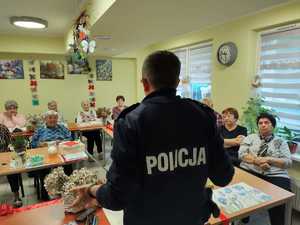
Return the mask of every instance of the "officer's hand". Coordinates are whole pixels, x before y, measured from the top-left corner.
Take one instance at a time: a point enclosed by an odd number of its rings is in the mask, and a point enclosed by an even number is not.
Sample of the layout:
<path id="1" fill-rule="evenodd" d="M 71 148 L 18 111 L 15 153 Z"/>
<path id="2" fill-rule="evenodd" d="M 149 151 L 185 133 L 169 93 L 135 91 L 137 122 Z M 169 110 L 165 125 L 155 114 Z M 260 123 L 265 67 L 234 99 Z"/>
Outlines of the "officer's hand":
<path id="1" fill-rule="evenodd" d="M 70 208 L 74 211 L 78 211 L 83 209 L 85 208 L 89 208 L 97 206 L 99 207 L 100 206 L 96 199 L 91 196 L 89 192 L 93 192 L 93 195 L 95 195 L 96 190 L 101 187 L 104 183 L 104 182 L 106 182 L 101 180 L 99 185 L 95 185 L 91 187 L 90 189 L 91 185 L 84 185 L 76 187 L 71 190 L 75 194 L 76 198 L 69 208 Z"/>

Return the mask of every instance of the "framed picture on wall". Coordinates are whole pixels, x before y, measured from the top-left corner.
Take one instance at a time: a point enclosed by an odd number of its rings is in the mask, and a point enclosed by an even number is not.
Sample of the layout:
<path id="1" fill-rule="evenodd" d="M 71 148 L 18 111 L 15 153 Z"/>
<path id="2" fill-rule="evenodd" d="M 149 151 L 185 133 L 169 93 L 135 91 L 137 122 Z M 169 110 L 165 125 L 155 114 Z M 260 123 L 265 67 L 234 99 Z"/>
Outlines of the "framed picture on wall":
<path id="1" fill-rule="evenodd" d="M 40 78 L 43 79 L 64 79 L 64 63 L 61 61 L 45 60 L 41 60 L 40 63 Z"/>
<path id="2" fill-rule="evenodd" d="M 23 64 L 22 60 L 0 60 L 0 79 L 24 79 L 24 75 Z"/>
<path id="3" fill-rule="evenodd" d="M 98 60 L 96 60 L 96 79 L 99 81 L 112 81 L 112 60 L 100 59 Z"/>

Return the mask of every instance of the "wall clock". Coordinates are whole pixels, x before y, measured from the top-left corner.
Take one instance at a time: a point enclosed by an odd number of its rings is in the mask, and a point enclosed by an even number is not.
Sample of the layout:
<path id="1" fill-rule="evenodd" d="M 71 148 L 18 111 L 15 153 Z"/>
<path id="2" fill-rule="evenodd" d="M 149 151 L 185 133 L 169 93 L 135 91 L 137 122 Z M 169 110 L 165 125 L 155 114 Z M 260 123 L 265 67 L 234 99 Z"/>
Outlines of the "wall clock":
<path id="1" fill-rule="evenodd" d="M 237 46 L 232 42 L 225 42 L 227 43 L 223 43 L 218 49 L 217 54 L 217 58 L 220 64 L 221 63 L 223 65 L 228 66 L 232 65 L 235 61 L 237 57 L 238 49 L 237 51 Z"/>

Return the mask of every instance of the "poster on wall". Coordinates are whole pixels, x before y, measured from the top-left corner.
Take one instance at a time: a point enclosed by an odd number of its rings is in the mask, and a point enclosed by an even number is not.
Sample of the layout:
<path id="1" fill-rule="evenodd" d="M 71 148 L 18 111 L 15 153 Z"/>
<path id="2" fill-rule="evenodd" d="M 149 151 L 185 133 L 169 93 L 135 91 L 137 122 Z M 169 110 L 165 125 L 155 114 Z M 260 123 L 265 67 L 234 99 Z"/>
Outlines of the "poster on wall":
<path id="1" fill-rule="evenodd" d="M 72 57 L 68 57 L 67 60 L 67 68 L 68 74 L 75 75 L 85 74 L 89 74 L 89 73 L 91 70 L 89 66 L 89 64 L 87 60 L 77 61 L 72 59 Z"/>
<path id="2" fill-rule="evenodd" d="M 59 61 L 47 60 L 41 60 L 40 63 L 40 78 L 43 79 L 64 79 L 64 66 L 63 62 Z"/>
<path id="3" fill-rule="evenodd" d="M 0 60 L 0 79 L 24 79 L 24 75 L 23 64 L 22 60 Z"/>
<path id="4" fill-rule="evenodd" d="M 110 60 L 100 59 L 102 60 L 96 60 L 96 76 L 98 81 L 112 81 L 112 61 Z"/>

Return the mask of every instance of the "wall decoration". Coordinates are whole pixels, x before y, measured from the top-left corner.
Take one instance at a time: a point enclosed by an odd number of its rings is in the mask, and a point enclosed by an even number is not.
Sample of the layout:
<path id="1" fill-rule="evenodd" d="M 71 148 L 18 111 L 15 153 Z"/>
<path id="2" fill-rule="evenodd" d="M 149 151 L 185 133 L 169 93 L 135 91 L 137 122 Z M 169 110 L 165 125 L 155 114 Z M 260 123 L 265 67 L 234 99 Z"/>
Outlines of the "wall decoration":
<path id="1" fill-rule="evenodd" d="M 0 60 L 0 79 L 24 79 L 24 75 L 23 64 L 22 60 Z"/>
<path id="2" fill-rule="evenodd" d="M 88 88 L 89 96 L 90 107 L 95 108 L 96 106 L 95 90 L 94 80 L 94 76 L 93 74 L 89 74 L 88 84 Z"/>
<path id="3" fill-rule="evenodd" d="M 72 59 L 74 58 L 70 57 L 67 57 L 67 64 L 68 74 L 73 74 L 71 75 L 77 74 L 75 75 L 82 74 L 88 74 L 91 70 L 89 66 L 89 64 L 87 60 L 85 61 L 77 61 Z"/>
<path id="4" fill-rule="evenodd" d="M 102 59 L 104 60 L 96 60 L 96 70 L 97 80 L 102 81 L 112 81 L 112 60 L 108 60 Z"/>
<path id="5" fill-rule="evenodd" d="M 37 92 L 37 87 L 36 72 L 34 64 L 34 60 L 30 60 L 28 61 L 29 69 L 30 84 L 30 88 L 32 95 L 32 105 L 34 106 L 38 106 L 39 104 L 39 100 Z"/>
<path id="6" fill-rule="evenodd" d="M 262 86 L 261 81 L 261 77 L 258 75 L 256 75 L 251 83 L 252 88 L 258 88 Z"/>
<path id="7" fill-rule="evenodd" d="M 75 23 L 73 27 L 73 42 L 74 43 L 70 44 L 72 61 L 81 64 L 87 63 L 87 58 L 90 54 L 94 52 L 96 47 L 96 42 L 90 38 L 90 29 L 89 16 L 85 13 L 87 12 L 83 12 L 78 18 Z"/>
<path id="8" fill-rule="evenodd" d="M 41 62 L 40 60 L 40 78 L 43 79 L 64 79 L 64 66 L 63 62 L 59 61 L 46 60 L 42 60 Z"/>

